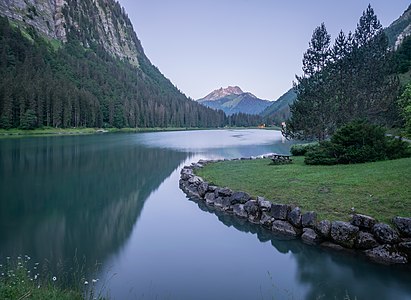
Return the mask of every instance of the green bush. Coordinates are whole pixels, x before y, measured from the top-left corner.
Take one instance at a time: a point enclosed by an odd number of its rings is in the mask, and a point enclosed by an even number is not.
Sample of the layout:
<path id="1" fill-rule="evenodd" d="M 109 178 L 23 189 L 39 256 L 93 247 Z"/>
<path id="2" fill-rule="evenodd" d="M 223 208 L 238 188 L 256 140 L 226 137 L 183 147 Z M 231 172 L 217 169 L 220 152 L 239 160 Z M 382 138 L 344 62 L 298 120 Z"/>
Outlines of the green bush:
<path id="1" fill-rule="evenodd" d="M 408 143 L 396 138 L 386 136 L 385 131 L 382 127 L 374 125 L 361 121 L 356 121 L 348 124 L 336 131 L 329 142 L 322 142 L 317 146 L 306 152 L 305 164 L 316 165 L 345 164 L 360 163 L 407 157 L 411 156 L 410 148 Z"/>
<path id="2" fill-rule="evenodd" d="M 292 145 L 290 151 L 293 156 L 304 156 L 307 152 L 308 151 L 314 149 L 317 145 L 318 147 L 318 143 L 309 143 L 305 144 L 298 144 Z"/>

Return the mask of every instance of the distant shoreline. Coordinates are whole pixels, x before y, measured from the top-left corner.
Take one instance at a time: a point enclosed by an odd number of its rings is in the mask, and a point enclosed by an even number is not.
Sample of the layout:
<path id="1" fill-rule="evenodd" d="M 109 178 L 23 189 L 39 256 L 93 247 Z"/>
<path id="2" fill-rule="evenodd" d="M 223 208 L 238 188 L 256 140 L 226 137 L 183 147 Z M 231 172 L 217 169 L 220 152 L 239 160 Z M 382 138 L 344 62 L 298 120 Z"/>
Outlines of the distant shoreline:
<path id="1" fill-rule="evenodd" d="M 170 127 L 164 128 L 155 127 L 151 128 L 81 128 L 49 128 L 41 129 L 25 130 L 13 128 L 14 129 L 0 129 L 0 139 L 11 138 L 36 137 L 57 136 L 85 135 L 89 135 L 111 133 L 132 133 L 155 132 L 182 131 L 205 130 L 213 130 L 236 129 L 262 129 L 255 127 L 234 127 L 212 128 L 186 128 Z M 263 128 L 262 130 L 279 130 L 279 127 L 274 126 L 272 127 Z"/>

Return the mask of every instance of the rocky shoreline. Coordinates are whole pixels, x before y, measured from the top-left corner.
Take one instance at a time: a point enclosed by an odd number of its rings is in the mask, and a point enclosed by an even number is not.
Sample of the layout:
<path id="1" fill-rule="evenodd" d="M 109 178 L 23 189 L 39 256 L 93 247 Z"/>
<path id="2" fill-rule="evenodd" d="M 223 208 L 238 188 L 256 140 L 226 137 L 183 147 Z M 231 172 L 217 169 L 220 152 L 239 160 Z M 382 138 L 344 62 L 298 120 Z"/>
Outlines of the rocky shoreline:
<path id="1" fill-rule="evenodd" d="M 374 262 L 386 264 L 411 264 L 411 218 L 393 217 L 394 228 L 387 224 L 379 222 L 372 217 L 354 213 L 350 222 L 318 220 L 316 211 L 303 212 L 299 207 L 277 203 L 273 203 L 262 197 L 253 198 L 245 192 L 239 191 L 233 191 L 229 188 L 213 186 L 195 174 L 195 170 L 201 168 L 210 163 L 222 161 L 220 160 L 209 161 L 201 160 L 181 169 L 180 188 L 186 193 L 189 198 L 203 202 L 208 206 L 227 214 L 233 215 L 237 217 L 270 230 L 274 236 L 289 238 L 300 238 L 305 243 L 313 245 L 319 245 L 339 250 L 346 250 L 362 252 Z M 234 159 L 239 160 L 261 159 L 269 158 L 269 156 Z"/>

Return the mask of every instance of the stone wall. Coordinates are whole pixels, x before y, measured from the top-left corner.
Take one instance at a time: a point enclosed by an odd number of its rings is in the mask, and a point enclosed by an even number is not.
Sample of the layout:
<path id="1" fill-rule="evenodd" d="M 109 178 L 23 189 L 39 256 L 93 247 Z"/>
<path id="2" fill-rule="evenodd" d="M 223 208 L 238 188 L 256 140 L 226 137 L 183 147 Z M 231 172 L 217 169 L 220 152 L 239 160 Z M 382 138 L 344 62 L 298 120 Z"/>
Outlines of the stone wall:
<path id="1" fill-rule="evenodd" d="M 190 198 L 205 202 L 205 204 L 225 213 L 234 215 L 239 218 L 245 219 L 252 223 L 257 224 L 271 230 L 274 235 L 284 237 L 301 238 L 304 243 L 344 250 L 342 249 L 361 251 L 374 262 L 389 264 L 411 264 L 411 218 L 393 217 L 394 228 L 387 224 L 381 223 L 369 216 L 354 213 L 350 222 L 319 220 L 315 211 L 303 212 L 297 207 L 279 203 L 273 203 L 262 197 L 253 198 L 245 192 L 232 190 L 228 188 L 214 186 L 195 175 L 195 169 L 203 168 L 207 164 L 219 161 L 201 161 L 185 167 L 181 170 L 180 187 Z M 241 158 L 243 159 L 261 159 L 266 157 Z"/>

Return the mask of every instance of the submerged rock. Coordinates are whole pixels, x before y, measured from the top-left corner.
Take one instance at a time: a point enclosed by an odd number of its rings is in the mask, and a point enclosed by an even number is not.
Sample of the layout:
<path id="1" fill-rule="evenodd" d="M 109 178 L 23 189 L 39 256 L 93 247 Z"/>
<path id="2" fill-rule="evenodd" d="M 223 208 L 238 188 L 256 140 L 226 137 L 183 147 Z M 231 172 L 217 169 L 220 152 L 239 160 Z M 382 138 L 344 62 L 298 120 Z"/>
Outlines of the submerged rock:
<path id="1" fill-rule="evenodd" d="M 404 264 L 408 262 L 406 255 L 398 251 L 396 247 L 392 245 L 387 245 L 387 244 L 372 249 L 370 250 L 365 251 L 365 253 L 368 257 L 374 261 L 381 263 L 388 264 Z"/>

